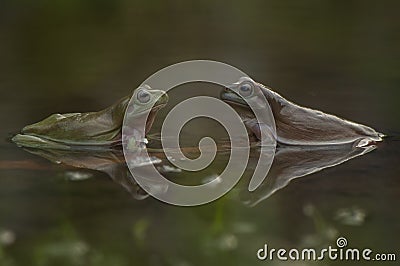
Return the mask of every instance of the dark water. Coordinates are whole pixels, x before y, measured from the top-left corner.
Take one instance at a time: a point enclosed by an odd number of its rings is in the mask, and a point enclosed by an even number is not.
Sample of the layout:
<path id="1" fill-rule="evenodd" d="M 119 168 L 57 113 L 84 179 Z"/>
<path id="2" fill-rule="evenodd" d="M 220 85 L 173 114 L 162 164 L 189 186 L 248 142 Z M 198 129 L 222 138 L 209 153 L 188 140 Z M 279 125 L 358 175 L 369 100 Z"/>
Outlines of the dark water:
<path id="1" fill-rule="evenodd" d="M 169 206 L 151 198 L 136 200 L 118 181 L 114 182 L 106 173 L 93 170 L 84 170 L 56 164 L 18 148 L 7 139 L 25 125 L 39 120 L 54 112 L 88 111 L 101 109 L 129 92 L 158 69 L 180 61 L 195 59 L 212 59 L 232 64 L 295 102 L 366 124 L 390 135 L 398 136 L 400 125 L 399 93 L 400 81 L 400 20 L 398 16 L 399 3 L 392 1 L 377 2 L 361 1 L 291 1 L 283 3 L 269 1 L 241 2 L 204 1 L 196 3 L 185 1 L 75 1 L 1 1 L 0 6 L 0 119 L 1 123 L 0 186 L 0 265 L 251 265 L 257 263 L 256 251 L 266 243 L 273 248 L 314 247 L 334 245 L 338 236 L 346 237 L 351 247 L 370 248 L 376 252 L 395 253 L 399 261 L 400 203 L 399 155 L 400 151 L 398 137 L 388 139 L 371 152 L 342 164 L 298 179 L 251 207 L 251 196 L 242 192 L 240 184 L 222 199 L 200 207 L 186 208 Z M 188 125 L 183 132 L 184 138 L 194 141 L 203 134 L 221 136 L 221 129 L 217 124 L 201 120 Z M 347 265 L 351 262 L 280 262 L 276 261 L 260 264 L 281 265 Z M 188 90 L 177 90 L 171 98 L 171 105 L 188 96 Z M 212 176 L 223 161 L 222 157 L 207 174 Z M 218 90 L 209 90 L 208 95 L 218 95 Z M 268 189 L 260 192 L 259 198 L 268 193 Z M 153 129 L 153 133 L 158 133 L 159 123 Z M 166 115 L 167 109 L 161 112 L 160 118 Z"/>

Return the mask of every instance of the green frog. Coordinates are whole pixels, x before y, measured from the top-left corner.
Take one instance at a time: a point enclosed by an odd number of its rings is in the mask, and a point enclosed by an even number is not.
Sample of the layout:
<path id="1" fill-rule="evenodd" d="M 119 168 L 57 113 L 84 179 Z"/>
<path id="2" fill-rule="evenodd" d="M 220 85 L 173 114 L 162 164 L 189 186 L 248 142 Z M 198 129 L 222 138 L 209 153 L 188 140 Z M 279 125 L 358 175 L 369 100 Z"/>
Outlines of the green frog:
<path id="1" fill-rule="evenodd" d="M 130 121 L 137 119 L 144 119 L 148 113 L 144 135 L 149 131 L 159 110 L 167 104 L 168 100 L 168 96 L 164 91 L 153 89 L 146 85 L 137 89 L 130 95 L 121 99 L 111 106 L 103 110 L 97 112 L 77 113 L 54 114 L 39 122 L 27 126 L 23 128 L 20 134 L 15 135 L 12 139 L 17 145 L 23 147 L 49 149 L 97 148 L 98 147 L 113 147 L 121 145 L 123 120 L 125 115 L 129 116 Z M 129 107 L 130 113 L 126 114 L 128 103 L 132 97 L 132 101 Z"/>

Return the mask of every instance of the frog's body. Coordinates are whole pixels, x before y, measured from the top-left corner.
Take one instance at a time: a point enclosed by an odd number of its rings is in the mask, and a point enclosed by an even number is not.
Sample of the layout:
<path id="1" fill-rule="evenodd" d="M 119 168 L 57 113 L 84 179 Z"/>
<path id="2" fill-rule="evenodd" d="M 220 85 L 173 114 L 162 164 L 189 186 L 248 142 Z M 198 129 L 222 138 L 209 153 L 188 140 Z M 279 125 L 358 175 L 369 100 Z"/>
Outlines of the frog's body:
<path id="1" fill-rule="evenodd" d="M 76 147 L 80 148 L 87 147 L 93 148 L 98 147 L 111 147 L 121 145 L 121 131 L 125 113 L 131 97 L 131 95 L 121 99 L 113 105 L 103 110 L 97 112 L 79 113 L 54 114 L 43 120 L 37 123 L 27 126 L 22 129 L 21 134 L 17 134 L 12 140 L 19 146 L 38 148 L 70 149 L 72 147 Z M 161 108 L 167 103 L 168 97 L 163 91 L 146 88 L 140 88 L 140 93 L 134 93 L 132 99 L 135 112 L 129 115 L 139 117 L 148 112 L 148 117 L 145 132 L 149 132 L 157 112 Z M 146 97 L 147 102 L 141 102 L 137 95 L 142 97 Z"/>
<path id="2" fill-rule="evenodd" d="M 357 142 L 360 146 L 365 145 L 371 142 L 382 141 L 383 134 L 377 132 L 373 129 L 367 126 L 345 120 L 333 115 L 328 114 L 308 108 L 302 107 L 287 100 L 275 92 L 263 85 L 255 82 L 248 78 L 244 78 L 236 84 L 221 93 L 221 98 L 235 108 L 250 131 L 259 139 L 262 128 L 244 98 L 250 99 L 260 97 L 252 91 L 261 91 L 268 103 L 270 107 L 274 117 L 276 129 L 276 138 L 279 143 L 289 145 L 323 145 L 340 144 Z M 245 96 L 240 96 L 242 89 Z M 242 84 L 249 84 L 244 86 Z"/>

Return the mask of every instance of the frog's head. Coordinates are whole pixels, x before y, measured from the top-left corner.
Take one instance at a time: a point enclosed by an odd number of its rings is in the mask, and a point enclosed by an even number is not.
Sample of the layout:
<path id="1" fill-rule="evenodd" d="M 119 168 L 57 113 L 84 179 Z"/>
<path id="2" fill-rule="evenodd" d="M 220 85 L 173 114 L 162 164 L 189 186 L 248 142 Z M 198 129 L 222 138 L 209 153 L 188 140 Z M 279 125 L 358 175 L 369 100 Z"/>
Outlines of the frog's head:
<path id="1" fill-rule="evenodd" d="M 135 118 L 140 119 L 148 113 L 145 130 L 146 134 L 150 129 L 157 113 L 167 103 L 168 97 L 166 93 L 160 90 L 151 89 L 149 86 L 142 86 L 134 91 L 132 97 L 128 96 L 123 98 L 113 105 L 103 110 L 97 112 L 79 113 L 54 114 L 43 120 L 37 123 L 27 126 L 22 129 L 21 134 L 17 134 L 12 140 L 19 146 L 35 148 L 50 149 L 69 149 L 72 147 L 92 146 L 90 147 L 103 146 L 112 146 L 121 144 L 121 133 L 124 116 L 131 98 L 130 111 L 129 116 Z"/>
<path id="2" fill-rule="evenodd" d="M 265 97 L 259 97 L 263 94 L 263 90 L 262 86 L 251 79 L 247 77 L 242 77 L 238 81 L 227 87 L 220 93 L 221 99 L 233 106 L 239 108 L 246 110 L 251 110 L 249 103 L 253 107 L 257 108 L 259 107 L 263 107 L 262 100 L 265 104 Z"/>
<path id="3" fill-rule="evenodd" d="M 263 98 L 263 88 L 257 83 L 251 79 L 247 77 L 242 77 L 238 81 L 227 87 L 221 92 L 220 96 L 222 100 L 232 106 L 241 118 L 245 124 L 250 133 L 254 133 L 259 139 L 260 136 L 260 129 L 259 124 L 255 115 L 250 105 L 254 108 L 266 108 L 265 96 Z"/>
<path id="4" fill-rule="evenodd" d="M 146 122 L 145 131 L 146 135 L 151 128 L 158 111 L 166 105 L 168 101 L 168 95 L 164 91 L 150 88 L 148 85 L 144 85 L 135 90 L 131 99 L 130 106 L 126 110 L 127 114 L 129 118 L 134 120 L 138 119 L 139 120 L 147 114 L 148 114 Z"/>

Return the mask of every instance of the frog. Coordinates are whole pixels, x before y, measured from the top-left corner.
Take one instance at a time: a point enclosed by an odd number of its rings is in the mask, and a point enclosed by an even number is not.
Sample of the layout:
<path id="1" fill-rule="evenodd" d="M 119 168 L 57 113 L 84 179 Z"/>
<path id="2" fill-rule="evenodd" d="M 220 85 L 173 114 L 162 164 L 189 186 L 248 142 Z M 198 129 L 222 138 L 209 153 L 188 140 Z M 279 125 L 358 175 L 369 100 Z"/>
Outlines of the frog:
<path id="1" fill-rule="evenodd" d="M 317 145 L 336 145 L 353 143 L 359 146 L 363 146 L 376 143 L 382 141 L 385 135 L 368 126 L 347 120 L 334 115 L 310 108 L 301 106 L 286 99 L 271 88 L 259 83 L 248 77 L 242 77 L 236 82 L 229 86 L 225 86 L 220 95 L 221 100 L 228 104 L 238 113 L 246 127 L 250 135 L 259 141 L 263 130 L 268 129 L 274 133 L 274 137 L 279 145 L 298 145 L 302 146 Z M 248 103 L 256 104 L 267 100 L 266 108 L 270 108 L 273 115 L 274 125 L 265 125 L 259 122 L 253 112 Z M 274 130 L 270 129 L 274 126 Z"/>
<path id="2" fill-rule="evenodd" d="M 130 121 L 137 119 L 147 119 L 145 122 L 145 130 L 144 134 L 147 134 L 151 128 L 158 111 L 166 105 L 168 101 L 168 96 L 163 90 L 153 89 L 147 85 L 143 85 L 136 89 L 129 95 L 122 98 L 107 108 L 96 112 L 53 114 L 46 118 L 36 123 L 23 127 L 20 133 L 16 134 L 11 140 L 21 147 L 31 148 L 54 149 L 86 149 L 109 148 L 120 147 L 122 142 L 122 128 L 125 115 L 129 115 Z M 129 105 L 129 114 L 127 114 L 128 103 Z"/>

